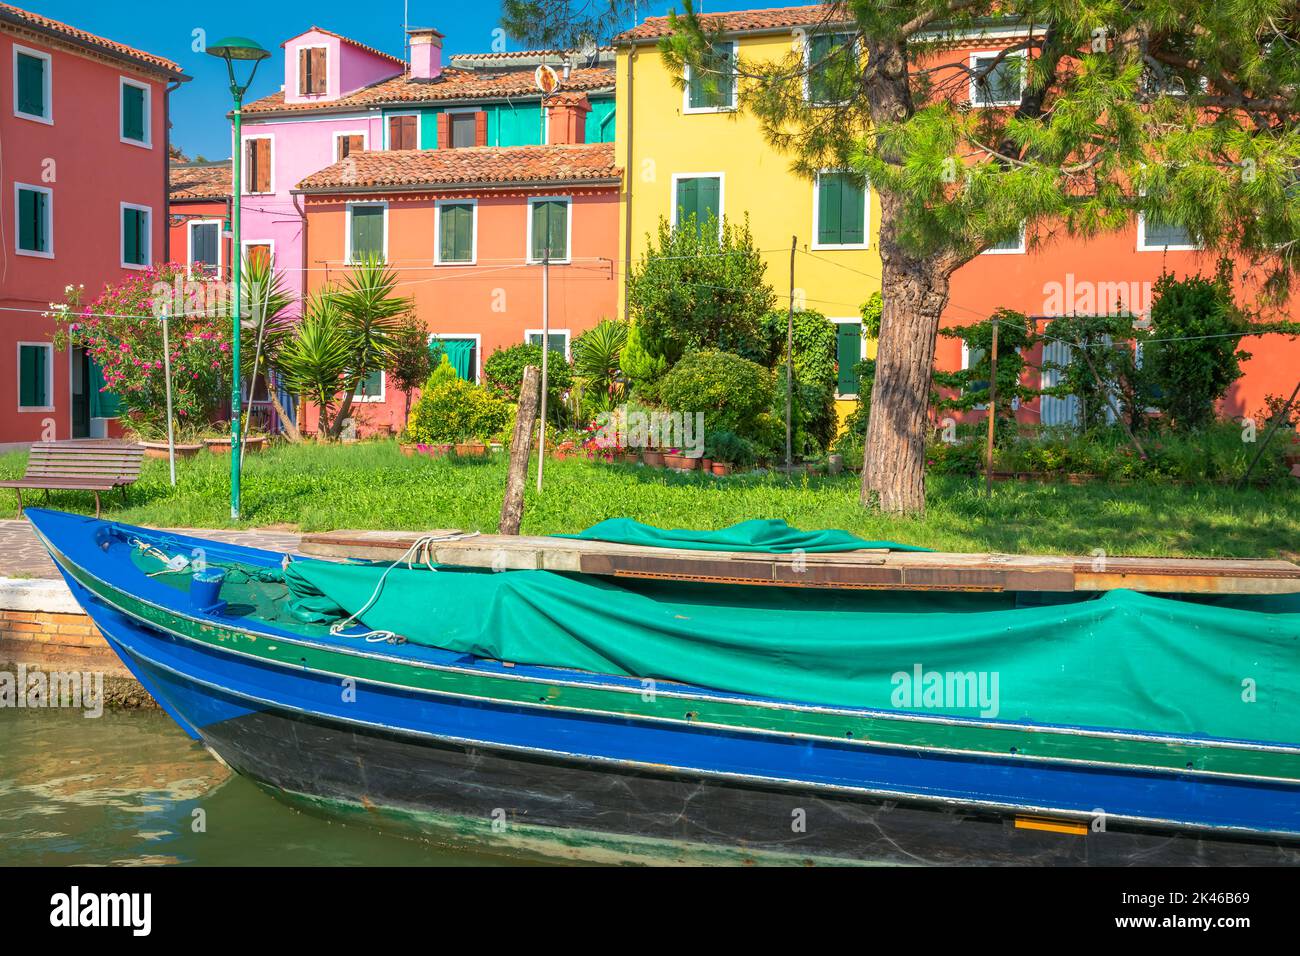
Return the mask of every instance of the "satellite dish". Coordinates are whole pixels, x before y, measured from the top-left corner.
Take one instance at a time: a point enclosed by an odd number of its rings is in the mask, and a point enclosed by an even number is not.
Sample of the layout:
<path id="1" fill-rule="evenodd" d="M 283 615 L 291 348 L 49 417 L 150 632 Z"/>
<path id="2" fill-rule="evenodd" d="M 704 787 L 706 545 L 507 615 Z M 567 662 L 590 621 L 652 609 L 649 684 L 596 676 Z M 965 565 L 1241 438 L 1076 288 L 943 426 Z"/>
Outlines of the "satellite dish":
<path id="1" fill-rule="evenodd" d="M 536 86 L 544 96 L 554 93 L 560 86 L 559 76 L 553 68 L 545 64 L 541 64 L 536 68 L 534 76 Z"/>

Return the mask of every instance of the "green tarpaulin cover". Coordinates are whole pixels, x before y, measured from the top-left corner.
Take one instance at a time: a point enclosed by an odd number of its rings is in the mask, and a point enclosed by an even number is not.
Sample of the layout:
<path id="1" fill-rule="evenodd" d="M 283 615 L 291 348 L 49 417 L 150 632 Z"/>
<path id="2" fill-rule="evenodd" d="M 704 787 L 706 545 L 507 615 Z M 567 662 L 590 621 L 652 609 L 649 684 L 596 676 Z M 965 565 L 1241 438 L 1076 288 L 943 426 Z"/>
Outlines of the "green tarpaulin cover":
<path id="1" fill-rule="evenodd" d="M 606 579 L 541 571 L 428 570 L 399 567 L 390 571 L 377 600 L 362 617 L 365 627 L 399 633 L 409 641 L 490 659 L 696 684 L 711 688 L 804 702 L 1280 742 L 1300 740 L 1300 597 L 1191 601 L 1118 591 L 1087 597 L 1061 596 L 1060 603 L 1022 604 L 1014 594 L 807 590 Z M 303 561 L 290 564 L 284 576 L 301 608 L 333 620 L 362 609 L 370 600 L 387 566 Z"/>
<path id="2" fill-rule="evenodd" d="M 719 531 L 667 530 L 625 518 L 602 521 L 579 534 L 555 536 L 645 546 L 711 551 L 782 553 L 801 551 L 809 553 L 847 552 L 864 549 L 887 549 L 893 551 L 927 551 L 927 549 L 884 541 L 867 541 L 842 530 L 825 530 L 806 532 L 793 528 L 784 521 L 772 519 L 757 519 L 743 522 Z"/>

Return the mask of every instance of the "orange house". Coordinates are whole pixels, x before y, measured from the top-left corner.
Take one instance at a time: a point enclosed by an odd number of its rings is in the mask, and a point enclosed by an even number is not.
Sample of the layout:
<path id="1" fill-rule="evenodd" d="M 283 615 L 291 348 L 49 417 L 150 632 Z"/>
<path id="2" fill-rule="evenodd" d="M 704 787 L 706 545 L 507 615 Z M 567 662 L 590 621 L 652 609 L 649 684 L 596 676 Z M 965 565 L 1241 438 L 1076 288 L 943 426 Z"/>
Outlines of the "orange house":
<path id="1" fill-rule="evenodd" d="M 550 347 L 568 359 L 573 339 L 617 311 L 618 212 L 621 171 L 615 166 L 613 145 L 565 141 L 575 128 L 563 103 L 552 105 L 550 145 L 358 152 L 302 181 L 297 188 L 306 214 L 308 292 L 342 281 L 352 263 L 369 254 L 381 255 L 399 275 L 398 293 L 410 297 L 433 345 L 441 341 L 463 377 L 481 382 L 484 360 L 497 350 L 520 343 L 542 341 L 544 272 L 548 284 Z M 352 410 L 360 434 L 401 431 L 406 397 L 388 382 L 385 373 L 375 373 L 359 386 Z M 320 419 L 315 409 L 305 408 L 300 424 L 310 431 Z M 573 97 L 573 109 L 581 109 L 580 97 Z"/>

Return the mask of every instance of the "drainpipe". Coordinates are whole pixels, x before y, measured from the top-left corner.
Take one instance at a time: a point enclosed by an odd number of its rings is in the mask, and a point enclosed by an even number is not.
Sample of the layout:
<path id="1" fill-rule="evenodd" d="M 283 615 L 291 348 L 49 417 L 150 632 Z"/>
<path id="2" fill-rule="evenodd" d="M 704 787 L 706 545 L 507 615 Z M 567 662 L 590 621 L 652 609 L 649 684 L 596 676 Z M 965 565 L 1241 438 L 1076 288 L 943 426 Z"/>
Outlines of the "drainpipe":
<path id="1" fill-rule="evenodd" d="M 301 202 L 302 198 L 301 194 L 292 193 L 294 205 L 297 210 L 301 221 L 300 242 L 300 268 L 299 315 L 303 314 L 305 307 L 305 299 L 307 294 L 308 270 L 308 221 L 305 213 L 305 209 Z"/>
<path id="2" fill-rule="evenodd" d="M 180 87 L 182 80 L 172 80 L 166 88 L 164 99 L 164 139 L 163 160 L 164 182 L 164 239 L 163 244 L 164 262 L 171 262 L 170 247 L 170 131 L 170 94 Z"/>
<path id="3" fill-rule="evenodd" d="M 633 157 L 634 77 L 633 62 L 638 51 L 634 43 L 630 48 L 628 58 L 627 81 L 627 148 L 624 167 L 625 189 L 624 199 L 625 213 L 623 279 L 624 285 L 623 308 L 623 317 L 625 321 L 630 320 L 629 307 L 630 300 L 629 287 L 629 279 L 632 245 L 632 185 L 635 177 L 632 169 Z"/>

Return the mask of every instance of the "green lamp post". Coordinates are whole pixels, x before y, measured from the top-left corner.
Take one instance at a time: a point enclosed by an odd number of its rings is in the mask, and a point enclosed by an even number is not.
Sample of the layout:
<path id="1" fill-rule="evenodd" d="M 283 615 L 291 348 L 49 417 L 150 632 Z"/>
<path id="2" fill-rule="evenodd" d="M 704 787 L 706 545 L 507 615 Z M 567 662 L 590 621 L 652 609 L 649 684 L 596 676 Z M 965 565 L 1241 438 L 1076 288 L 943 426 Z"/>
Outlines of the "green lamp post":
<path id="1" fill-rule="evenodd" d="M 241 290 L 242 253 L 241 236 L 241 169 L 242 151 L 241 122 L 243 97 L 251 84 L 261 61 L 270 57 L 270 52 L 254 41 L 243 37 L 230 37 L 207 47 L 206 53 L 224 60 L 227 66 L 231 92 L 234 102 L 233 118 L 234 138 L 232 165 L 232 206 L 233 250 L 232 261 L 233 299 L 232 305 L 233 319 L 232 354 L 233 370 L 231 428 L 231 519 L 236 522 L 240 516 L 240 492 L 242 389 L 240 380 Z M 234 61 L 247 61 L 253 64 L 246 81 L 241 85 L 236 78 Z"/>

